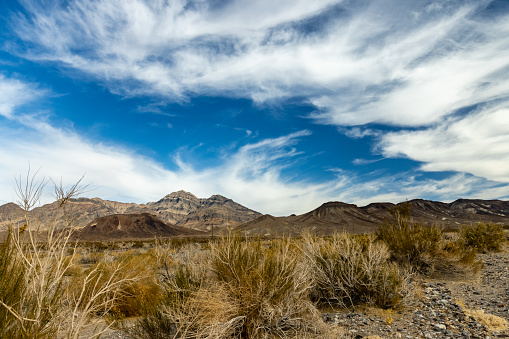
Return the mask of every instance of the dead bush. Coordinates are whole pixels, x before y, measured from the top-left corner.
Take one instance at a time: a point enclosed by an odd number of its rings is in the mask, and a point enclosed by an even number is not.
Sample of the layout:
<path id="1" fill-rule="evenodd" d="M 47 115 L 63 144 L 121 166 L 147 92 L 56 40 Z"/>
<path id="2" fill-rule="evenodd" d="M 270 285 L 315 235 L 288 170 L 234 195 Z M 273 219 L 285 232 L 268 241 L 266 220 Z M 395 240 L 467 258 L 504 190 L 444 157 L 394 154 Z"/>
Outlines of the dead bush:
<path id="1" fill-rule="evenodd" d="M 465 314 L 473 318 L 480 323 L 485 326 L 491 331 L 502 331 L 507 329 L 508 323 L 504 318 L 490 314 L 484 312 L 484 310 L 470 310 L 466 309 Z"/>
<path id="2" fill-rule="evenodd" d="M 37 203 L 45 185 L 45 181 L 38 182 L 28 173 L 24 183 L 21 178 L 17 181 L 18 205 L 23 208 L 25 224 L 19 228 L 13 227 L 7 242 L 0 250 L 5 254 L 0 261 L 0 286 L 1 290 L 0 316 L 7 315 L 0 320 L 0 334 L 7 338 L 53 338 L 57 337 L 78 338 L 86 327 L 95 326 L 93 338 L 100 336 L 107 326 L 104 322 L 95 323 L 90 320 L 99 306 L 112 305 L 120 293 L 111 293 L 127 281 L 136 281 L 120 274 L 121 267 L 116 270 L 104 284 L 98 284 L 99 269 L 93 270 L 77 285 L 71 285 L 75 277 L 81 274 L 81 270 L 76 265 L 76 243 L 71 245 L 70 240 L 71 231 L 67 228 L 57 230 L 57 220 L 62 216 L 70 228 L 73 219 L 73 213 L 67 209 L 67 204 L 70 199 L 80 192 L 79 182 L 66 190 L 61 186 L 54 185 L 57 208 L 54 215 L 44 217 L 50 222 L 44 224 L 31 219 L 29 212 Z M 81 292 L 76 294 L 68 293 L 69 289 L 77 287 L 81 288 Z M 102 300 L 103 305 L 97 305 L 91 300 Z M 88 301 L 84 301 L 85 295 Z"/>

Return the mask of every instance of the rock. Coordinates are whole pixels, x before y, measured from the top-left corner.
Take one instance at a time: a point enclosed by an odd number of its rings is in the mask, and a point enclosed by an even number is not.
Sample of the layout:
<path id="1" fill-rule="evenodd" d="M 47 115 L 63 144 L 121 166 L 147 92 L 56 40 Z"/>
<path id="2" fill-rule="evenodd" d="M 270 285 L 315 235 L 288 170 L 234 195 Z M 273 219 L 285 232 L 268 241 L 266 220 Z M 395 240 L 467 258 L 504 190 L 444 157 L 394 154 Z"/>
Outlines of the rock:
<path id="1" fill-rule="evenodd" d="M 443 324 L 434 324 L 434 328 L 439 331 L 444 331 L 446 330 L 446 326 Z"/>

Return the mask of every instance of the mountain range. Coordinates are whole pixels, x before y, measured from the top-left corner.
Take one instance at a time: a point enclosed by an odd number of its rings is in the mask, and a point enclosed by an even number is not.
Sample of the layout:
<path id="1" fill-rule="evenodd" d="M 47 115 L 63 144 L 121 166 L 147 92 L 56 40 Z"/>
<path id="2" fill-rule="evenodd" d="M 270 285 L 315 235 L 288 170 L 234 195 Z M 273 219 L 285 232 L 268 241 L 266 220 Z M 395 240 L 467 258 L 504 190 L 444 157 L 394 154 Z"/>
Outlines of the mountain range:
<path id="1" fill-rule="evenodd" d="M 82 228 L 98 218 L 116 214 L 131 214 L 148 213 L 169 224 L 204 231 L 208 231 L 215 227 L 220 228 L 233 227 L 256 218 L 262 214 L 247 208 L 221 195 L 214 195 L 206 199 L 201 199 L 190 193 L 181 190 L 167 195 L 158 201 L 144 204 L 126 203 L 104 200 L 97 198 L 84 198 L 72 199 L 66 204 L 65 213 L 56 214 L 59 210 L 59 202 L 55 202 L 31 209 L 28 216 L 31 220 L 46 226 L 56 217 L 57 228 L 61 228 L 69 224 L 77 228 Z M 10 223 L 16 225 L 24 223 L 25 217 L 22 209 L 13 202 L 0 206 L 0 226 L 5 226 Z"/>
<path id="2" fill-rule="evenodd" d="M 93 198 L 82 198 L 69 200 L 65 214 L 56 215 L 57 227 L 64 227 L 67 223 L 78 229 L 85 239 L 87 232 L 95 232 L 93 238 L 104 236 L 108 239 L 110 230 L 118 235 L 124 233 L 113 228 L 129 224 L 129 234 L 133 237 L 142 237 L 145 228 L 148 238 L 153 235 L 168 236 L 179 234 L 199 235 L 204 233 L 185 232 L 189 229 L 210 233 L 214 228 L 218 233 L 227 228 L 233 227 L 246 235 L 274 236 L 285 235 L 296 236 L 307 230 L 320 235 L 326 235 L 342 230 L 355 233 L 361 233 L 373 231 L 382 223 L 392 218 L 389 209 L 397 206 L 392 203 L 373 203 L 362 207 L 341 202 L 328 202 L 309 212 L 303 214 L 278 217 L 254 211 L 220 195 L 214 195 L 207 199 L 199 198 L 189 192 L 179 191 L 167 195 L 158 201 L 144 204 L 124 203 Z M 457 228 L 461 225 L 479 222 L 496 223 L 509 226 L 509 201 L 493 200 L 460 199 L 450 203 L 440 202 L 418 199 L 408 201 L 411 205 L 411 213 L 414 220 L 429 225 L 437 225 L 449 228 Z M 0 206 L 0 227 L 8 224 L 21 225 L 24 221 L 24 214 L 20 207 L 12 203 Z M 58 201 L 34 209 L 29 212 L 30 219 L 38 221 L 43 225 L 48 224 L 54 218 L 58 208 Z M 165 227 L 158 224 L 153 218 L 157 219 L 164 223 Z M 115 216 L 106 220 L 97 219 L 108 216 Z M 93 231 L 93 225 L 103 225 Z M 151 224 L 145 227 L 141 224 Z M 105 231 L 98 232 L 99 228 Z"/>
<path id="3" fill-rule="evenodd" d="M 337 231 L 343 230 L 354 233 L 363 233 L 373 231 L 381 224 L 393 218 L 388 210 L 397 206 L 391 203 L 374 203 L 361 207 L 356 205 L 339 202 L 328 202 L 309 212 L 301 215 L 293 215 L 285 217 L 276 217 L 269 215 L 264 215 L 237 227 L 245 235 L 259 235 L 268 236 L 285 235 L 294 236 L 300 234 L 305 230 L 309 230 L 318 235 L 329 235 Z M 450 203 L 445 203 L 419 199 L 408 201 L 411 205 L 410 211 L 414 221 L 429 225 L 436 225 L 448 228 L 458 228 L 462 225 L 480 222 L 509 225 L 509 202 L 497 200 L 474 200 L 460 199 Z"/>

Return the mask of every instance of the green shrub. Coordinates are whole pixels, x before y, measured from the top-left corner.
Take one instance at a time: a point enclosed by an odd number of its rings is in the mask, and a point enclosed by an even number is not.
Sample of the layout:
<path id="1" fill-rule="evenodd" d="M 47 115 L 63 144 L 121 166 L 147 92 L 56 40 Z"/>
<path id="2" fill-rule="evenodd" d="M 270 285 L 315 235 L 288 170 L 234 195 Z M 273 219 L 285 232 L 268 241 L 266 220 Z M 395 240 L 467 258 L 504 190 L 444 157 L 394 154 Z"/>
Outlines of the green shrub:
<path id="1" fill-rule="evenodd" d="M 430 268 L 430 259 L 438 255 L 443 245 L 443 232 L 441 228 L 434 226 L 427 226 L 414 222 L 410 214 L 411 203 L 404 203 L 390 210 L 394 218 L 394 221 L 386 221 L 376 232 L 377 239 L 383 241 L 388 247 L 391 254 L 391 258 L 403 266 L 408 266 L 416 269 L 421 272 L 427 272 Z"/>
<path id="2" fill-rule="evenodd" d="M 467 248 L 474 249 L 480 252 L 488 252 L 499 251 L 501 250 L 501 246 L 505 239 L 505 234 L 502 225 L 493 224 L 477 223 L 478 224 L 467 226 L 462 226 L 460 230 L 460 243 Z"/>
<path id="3" fill-rule="evenodd" d="M 390 255 L 384 243 L 375 243 L 373 237 L 366 236 L 360 237 L 350 235 L 346 233 L 338 233 L 327 239 L 312 237 L 307 234 L 304 238 L 304 250 L 309 262 L 313 284 L 311 295 L 312 300 L 318 304 L 345 307 L 354 306 L 360 303 L 370 303 L 384 308 L 395 307 L 401 301 L 404 276 L 395 263 L 391 264 L 388 260 Z"/>

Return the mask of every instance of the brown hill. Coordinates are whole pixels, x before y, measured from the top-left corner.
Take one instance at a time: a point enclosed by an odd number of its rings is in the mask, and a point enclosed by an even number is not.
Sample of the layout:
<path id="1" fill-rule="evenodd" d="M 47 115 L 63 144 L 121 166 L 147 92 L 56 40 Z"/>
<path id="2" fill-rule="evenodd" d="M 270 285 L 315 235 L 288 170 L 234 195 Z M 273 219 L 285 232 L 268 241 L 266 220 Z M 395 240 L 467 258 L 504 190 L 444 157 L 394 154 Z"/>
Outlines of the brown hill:
<path id="1" fill-rule="evenodd" d="M 337 231 L 345 230 L 354 233 L 361 233 L 374 231 L 384 221 L 392 218 L 388 209 L 397 206 L 391 203 L 375 203 L 361 207 L 351 204 L 347 204 L 340 202 L 328 202 L 310 212 L 298 216 L 276 217 L 265 215 L 238 226 L 237 229 L 247 235 L 277 236 L 282 235 L 296 236 L 307 230 L 319 235 L 327 235 Z M 419 199 L 410 200 L 411 208 L 411 213 L 414 220 L 429 225 L 439 225 L 445 227 L 457 228 L 461 225 L 479 222 L 496 223 L 509 226 L 509 202 L 497 200 L 472 200 L 462 199 L 449 203 L 438 202 Z"/>
<path id="2" fill-rule="evenodd" d="M 24 214 L 23 209 L 17 205 L 13 203 L 6 203 L 8 204 L 1 205 L 0 208 L 0 222 L 8 222 L 14 220 L 18 220 L 21 218 L 23 218 Z"/>
<path id="3" fill-rule="evenodd" d="M 79 228 L 88 224 L 99 217 L 115 214 L 149 213 L 168 223 L 207 231 L 213 225 L 219 228 L 230 226 L 235 226 L 253 219 L 261 215 L 261 214 L 245 207 L 227 198 L 217 195 L 212 196 L 207 199 L 201 199 L 186 191 L 179 191 L 167 195 L 158 201 L 145 204 L 126 203 L 104 200 L 97 198 L 91 199 L 87 198 L 71 199 L 66 206 L 65 213 L 60 212 L 56 217 L 58 229 L 68 225 Z M 54 220 L 58 210 L 58 203 L 54 202 L 33 209 L 29 214 L 30 220 L 43 226 Z M 5 226 L 10 223 L 17 225 L 24 223 L 23 213 L 14 213 L 16 205 L 10 203 L 0 207 L 0 226 Z"/>
<path id="4" fill-rule="evenodd" d="M 148 213 L 141 213 L 139 214 L 116 214 L 98 218 L 73 234 L 73 238 L 87 241 L 108 240 L 120 240 L 161 237 L 183 236 L 198 235 L 202 235 L 202 232 L 168 224 Z"/>

